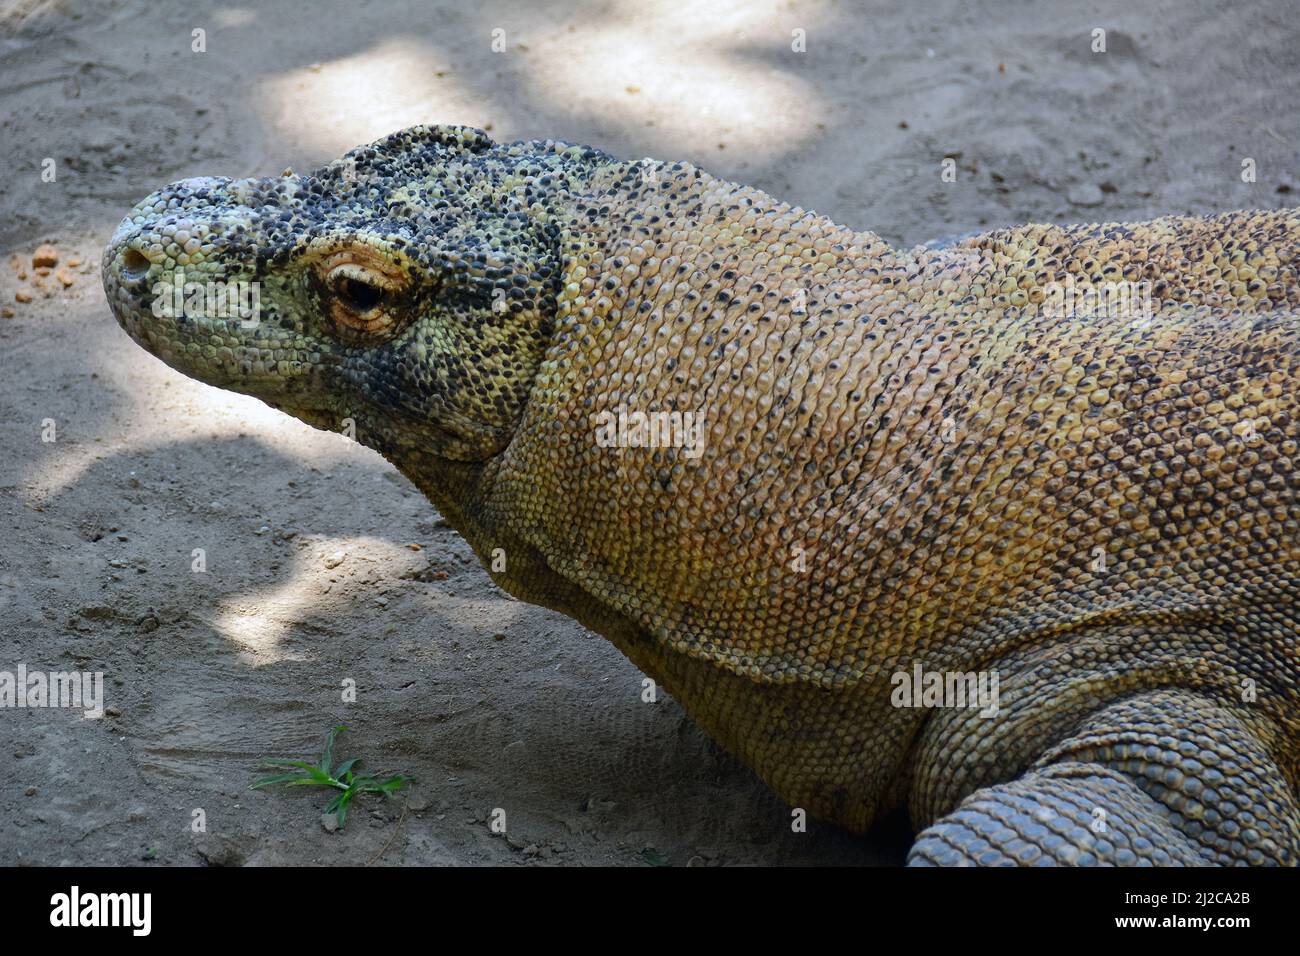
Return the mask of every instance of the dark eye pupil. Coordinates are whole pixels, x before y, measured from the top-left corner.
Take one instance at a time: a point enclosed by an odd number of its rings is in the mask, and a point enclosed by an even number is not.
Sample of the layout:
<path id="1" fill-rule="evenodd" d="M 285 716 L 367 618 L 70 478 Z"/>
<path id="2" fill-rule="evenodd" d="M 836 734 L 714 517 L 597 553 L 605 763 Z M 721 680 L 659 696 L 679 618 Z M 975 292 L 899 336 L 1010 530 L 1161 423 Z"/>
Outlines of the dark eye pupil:
<path id="1" fill-rule="evenodd" d="M 384 290 L 361 280 L 345 276 L 337 286 L 336 291 L 341 300 L 351 309 L 361 312 L 367 311 L 379 305 L 384 296 Z"/>

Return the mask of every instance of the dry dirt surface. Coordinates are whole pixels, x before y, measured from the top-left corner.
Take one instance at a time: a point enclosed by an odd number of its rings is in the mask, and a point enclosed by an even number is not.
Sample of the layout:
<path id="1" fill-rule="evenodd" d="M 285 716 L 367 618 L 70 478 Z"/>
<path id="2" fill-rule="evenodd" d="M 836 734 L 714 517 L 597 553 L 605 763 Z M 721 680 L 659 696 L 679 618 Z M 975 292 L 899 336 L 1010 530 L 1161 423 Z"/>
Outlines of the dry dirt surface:
<path id="1" fill-rule="evenodd" d="M 630 2 L 506 4 L 346 2 L 225 3 L 0 1 L 0 440 L 0 669 L 103 672 L 107 712 L 98 720 L 69 709 L 0 709 L 0 864 L 649 864 L 896 863 L 906 849 L 905 821 L 858 839 L 818 823 L 793 833 L 789 809 L 699 732 L 671 699 L 642 702 L 642 676 L 602 639 L 497 590 L 457 534 L 383 459 L 353 443 L 176 374 L 132 344 L 112 320 L 98 282 L 99 250 L 129 205 L 166 181 L 202 174 L 245 176 L 309 169 L 391 130 L 426 121 L 483 126 L 499 141 L 552 137 L 595 145 L 619 156 L 684 159 L 902 244 L 1027 221 L 1119 220 L 1295 203 L 1300 59 L 1294 3 L 965 2 L 919 4 Z M 326 827 L 320 790 L 249 791 L 263 757 L 314 757 L 329 726 L 346 721 L 339 754 L 417 778 L 406 797 L 360 800 L 343 831 Z M 956 160 L 956 182 L 942 181 L 943 158 Z"/>

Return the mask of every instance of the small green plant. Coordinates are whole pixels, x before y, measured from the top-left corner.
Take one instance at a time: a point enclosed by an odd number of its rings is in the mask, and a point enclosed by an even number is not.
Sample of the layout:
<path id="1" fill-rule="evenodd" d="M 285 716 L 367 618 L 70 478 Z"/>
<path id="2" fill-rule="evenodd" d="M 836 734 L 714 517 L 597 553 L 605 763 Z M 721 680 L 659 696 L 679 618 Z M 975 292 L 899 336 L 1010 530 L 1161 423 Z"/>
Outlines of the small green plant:
<path id="1" fill-rule="evenodd" d="M 648 865 L 654 867 L 666 867 L 670 866 L 669 861 L 653 847 L 646 847 L 641 852 L 641 859 Z"/>
<path id="2" fill-rule="evenodd" d="M 263 778 L 252 784 L 249 789 L 256 789 L 278 784 L 289 786 L 324 786 L 341 790 L 326 807 L 325 813 L 334 813 L 340 830 L 344 827 L 349 806 L 354 797 L 362 793 L 376 793 L 391 795 L 412 782 L 412 778 L 401 775 L 394 775 L 382 780 L 370 774 L 355 773 L 354 769 L 360 762 L 360 758 L 348 759 L 332 769 L 336 739 L 348 726 L 340 724 L 332 728 L 328 733 L 324 752 L 317 764 L 285 759 L 264 760 L 264 767 L 294 768 L 290 771 Z"/>

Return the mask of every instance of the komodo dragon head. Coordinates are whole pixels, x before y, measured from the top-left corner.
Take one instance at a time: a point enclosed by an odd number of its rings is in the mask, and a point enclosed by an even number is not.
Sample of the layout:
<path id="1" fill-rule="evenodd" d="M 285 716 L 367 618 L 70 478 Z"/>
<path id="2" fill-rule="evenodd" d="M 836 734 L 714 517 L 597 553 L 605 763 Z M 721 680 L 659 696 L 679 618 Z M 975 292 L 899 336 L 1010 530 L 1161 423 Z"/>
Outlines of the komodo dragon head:
<path id="1" fill-rule="evenodd" d="M 591 149 L 547 142 L 498 147 L 481 131 L 458 127 L 415 127 L 356 150 L 310 175 L 259 179 L 192 178 L 168 185 L 139 202 L 114 233 L 102 262 L 109 301 L 120 324 L 139 344 L 177 370 L 212 385 L 253 395 L 316 426 L 338 429 L 350 418 L 359 439 L 400 460 L 405 448 L 457 461 L 482 461 L 506 445 L 552 331 L 561 276 L 562 228 L 557 208 L 571 190 L 584 187 L 605 157 Z"/>

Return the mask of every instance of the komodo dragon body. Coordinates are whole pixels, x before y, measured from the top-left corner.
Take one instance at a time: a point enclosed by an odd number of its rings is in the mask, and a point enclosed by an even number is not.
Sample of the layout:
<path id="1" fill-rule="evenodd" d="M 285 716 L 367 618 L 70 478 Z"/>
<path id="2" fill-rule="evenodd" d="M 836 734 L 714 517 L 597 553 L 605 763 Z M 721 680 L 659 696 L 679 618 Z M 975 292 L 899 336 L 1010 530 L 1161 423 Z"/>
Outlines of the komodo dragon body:
<path id="1" fill-rule="evenodd" d="M 118 321 L 139 344 L 188 376 L 257 397 L 320 428 L 353 420 L 357 438 L 385 455 L 431 499 L 508 593 L 569 615 L 606 637 L 791 804 L 857 832 L 902 804 L 919 830 L 910 863 L 1296 863 L 1300 858 L 1300 678 L 1298 674 L 1300 349 L 1300 216 L 1291 210 L 1073 227 L 1030 225 L 907 252 L 683 163 L 621 162 L 592 149 L 549 141 L 500 145 L 465 127 L 416 127 L 357 150 L 311 175 L 256 180 L 192 179 L 166 186 L 133 208 L 104 255 L 105 288 Z M 258 284 L 258 315 L 157 305 L 181 276 L 186 284 Z M 1090 294 L 1120 286 L 1149 291 L 1149 309 L 1061 309 L 1061 289 Z M 997 689 L 995 707 L 960 700 L 962 686 Z"/>

